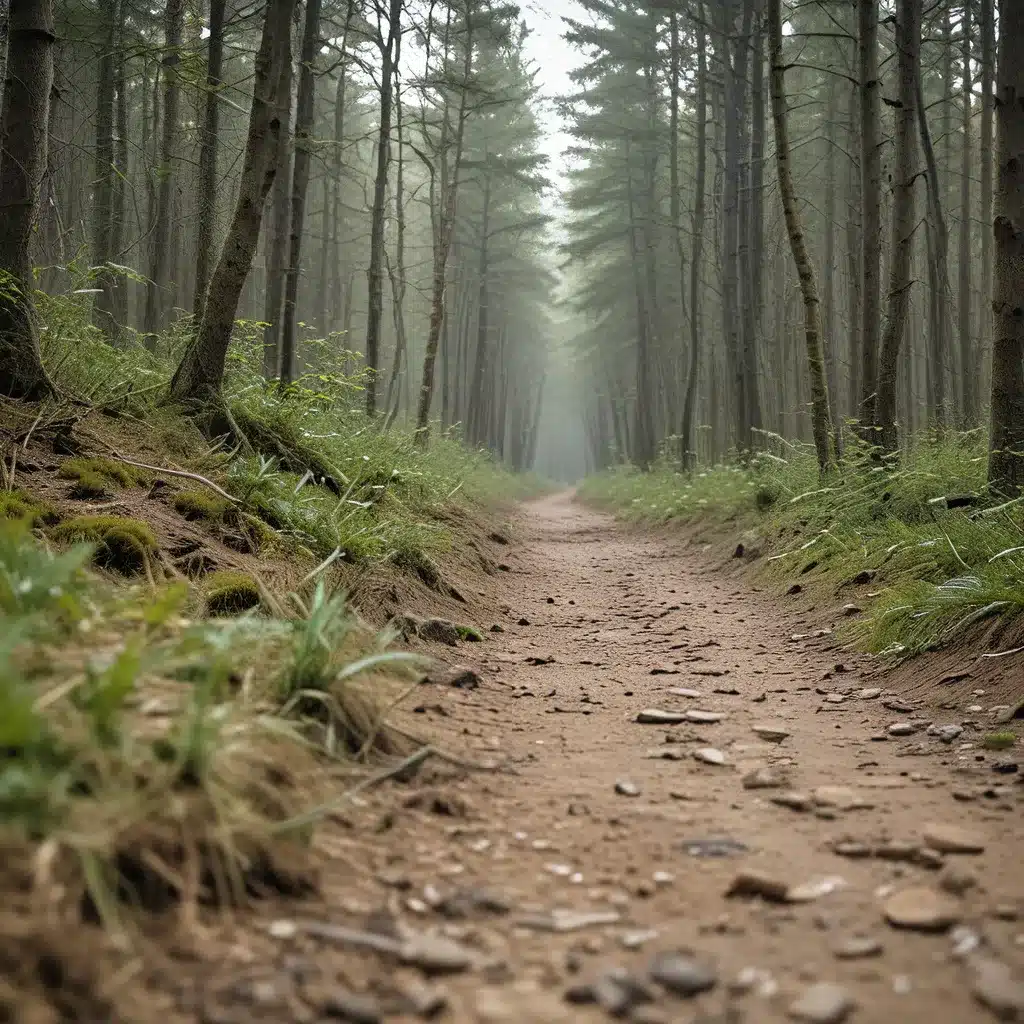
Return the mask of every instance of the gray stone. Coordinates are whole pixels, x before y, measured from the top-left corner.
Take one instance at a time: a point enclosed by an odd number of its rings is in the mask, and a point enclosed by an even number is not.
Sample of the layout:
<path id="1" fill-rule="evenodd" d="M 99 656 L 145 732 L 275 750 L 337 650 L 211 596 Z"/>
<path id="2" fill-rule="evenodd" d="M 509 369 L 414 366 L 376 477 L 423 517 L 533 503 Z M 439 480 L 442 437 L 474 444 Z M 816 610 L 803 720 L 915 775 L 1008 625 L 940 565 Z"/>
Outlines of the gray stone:
<path id="1" fill-rule="evenodd" d="M 789 1007 L 788 1014 L 792 1019 L 810 1024 L 840 1024 L 848 1018 L 855 1008 L 855 1001 L 846 989 L 836 984 L 827 982 L 820 982 L 811 986 Z"/>
<path id="2" fill-rule="evenodd" d="M 651 979 L 674 995 L 688 998 L 713 989 L 718 979 L 715 970 L 708 964 L 684 953 L 664 953 L 655 958 L 650 967 L 649 972 Z"/>
<path id="3" fill-rule="evenodd" d="M 640 790 L 638 786 L 630 780 L 626 779 L 621 779 L 615 782 L 614 788 L 616 793 L 623 796 L 632 797 L 636 797 L 640 795 Z"/>
<path id="4" fill-rule="evenodd" d="M 756 724 L 752 726 L 752 731 L 761 739 L 767 742 L 776 743 L 780 743 L 791 735 L 789 731 L 780 726 L 769 724 Z"/>
<path id="5" fill-rule="evenodd" d="M 658 709 L 645 709 L 638 714 L 636 721 L 639 724 L 670 725 L 681 724 L 687 720 L 685 712 L 671 712 Z"/>
<path id="6" fill-rule="evenodd" d="M 985 851 L 985 842 L 981 836 L 970 830 L 956 825 L 946 824 L 928 824 L 924 830 L 924 840 L 929 847 L 941 853 L 952 854 L 979 854 Z"/>
<path id="7" fill-rule="evenodd" d="M 762 767 L 748 773 L 743 777 L 742 784 L 744 788 L 749 790 L 779 788 L 784 787 L 788 782 L 787 776 L 780 770 L 770 767 Z"/>
<path id="8" fill-rule="evenodd" d="M 883 951 L 883 943 L 877 938 L 872 936 L 854 935 L 839 942 L 833 949 L 834 955 L 839 959 L 848 960 L 869 958 L 880 955 Z"/>
<path id="9" fill-rule="evenodd" d="M 945 931 L 960 920 L 961 915 L 958 907 L 948 896 L 934 889 L 923 886 L 916 886 L 897 891 L 884 902 L 884 914 L 887 921 L 895 927 L 926 932 Z"/>
<path id="10" fill-rule="evenodd" d="M 988 957 L 977 957 L 971 961 L 972 977 L 971 991 L 975 999 L 992 1013 L 997 1019 L 1005 1021 L 1015 1021 L 1024 1020 L 1024 981 L 1014 975 L 1012 971 L 1006 964 Z"/>
<path id="11" fill-rule="evenodd" d="M 718 766 L 723 766 L 727 763 L 725 755 L 716 748 L 699 748 L 693 752 L 693 757 L 697 760 L 707 764 Z"/>
<path id="12" fill-rule="evenodd" d="M 915 726 L 909 722 L 899 722 L 889 726 L 887 730 L 888 735 L 896 737 L 902 737 L 912 735 L 917 731 Z"/>
<path id="13" fill-rule="evenodd" d="M 698 724 L 713 724 L 721 721 L 725 716 L 723 713 L 698 710 L 690 710 L 685 713 L 685 721 Z"/>

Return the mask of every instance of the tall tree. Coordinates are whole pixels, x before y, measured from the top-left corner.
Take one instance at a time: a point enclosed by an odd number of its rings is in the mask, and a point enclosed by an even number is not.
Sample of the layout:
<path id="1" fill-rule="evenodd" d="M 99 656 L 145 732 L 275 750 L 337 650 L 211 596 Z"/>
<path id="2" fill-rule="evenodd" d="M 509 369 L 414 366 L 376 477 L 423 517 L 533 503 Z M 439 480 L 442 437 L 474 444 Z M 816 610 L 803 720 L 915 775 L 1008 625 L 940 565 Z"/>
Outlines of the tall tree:
<path id="1" fill-rule="evenodd" d="M 900 350 L 904 339 L 910 302 L 913 237 L 916 226 L 915 203 L 915 183 L 917 176 L 917 83 L 921 29 L 921 0 L 899 0 L 896 15 L 896 40 L 899 84 L 895 131 L 894 193 L 891 230 L 891 248 L 887 320 L 879 357 L 877 392 L 874 418 L 878 442 L 884 452 L 893 453 L 898 449 L 897 416 L 897 380 Z"/>
<path id="2" fill-rule="evenodd" d="M 149 280 L 147 285 L 144 329 L 148 347 L 154 349 L 164 310 L 170 306 L 171 276 L 175 263 L 174 199 L 181 87 L 178 73 L 181 57 L 185 9 L 185 0 L 167 0 L 164 17 L 164 54 L 161 66 L 163 90 L 162 123 L 159 152 L 157 197 Z"/>
<path id="3" fill-rule="evenodd" d="M 878 0 L 858 0 L 858 60 L 859 74 L 862 243 L 860 292 L 862 301 L 860 367 L 861 391 L 856 417 L 862 425 L 874 424 L 877 393 L 881 321 L 880 308 L 882 232 L 882 166 L 881 89 L 878 54 Z"/>
<path id="4" fill-rule="evenodd" d="M 32 297 L 34 287 L 30 246 L 39 211 L 40 190 L 47 163 L 47 127 L 49 123 L 55 37 L 51 0 L 12 0 L 9 8 L 7 71 L 0 122 L 0 395 L 36 401 L 52 393 L 54 388 L 41 362 L 38 328 Z"/>
<path id="5" fill-rule="evenodd" d="M 821 333 L 820 305 L 813 263 L 809 255 L 796 197 L 791 166 L 787 103 L 784 84 L 785 67 L 783 57 L 782 0 L 768 0 L 768 25 L 770 56 L 771 91 L 779 188 L 791 250 L 799 278 L 804 306 L 804 329 L 811 388 L 813 437 L 820 471 L 824 472 L 833 464 L 833 445 L 830 433 L 829 396 Z"/>
<path id="6" fill-rule="evenodd" d="M 278 168 L 278 144 L 286 123 L 290 97 L 287 86 L 291 61 L 290 23 L 296 0 L 268 0 L 259 50 L 256 57 L 252 106 L 237 202 L 222 250 L 211 277 L 203 318 L 194 342 L 188 347 L 171 380 L 168 399 L 183 406 L 209 437 L 235 432 L 222 396 L 225 362 L 242 288 L 253 262 L 266 200 Z"/>
<path id="7" fill-rule="evenodd" d="M 314 143 L 313 134 L 315 115 L 316 59 L 320 43 L 321 0 L 306 0 L 305 20 L 301 50 L 301 66 L 298 89 L 295 130 L 295 153 L 291 187 L 290 233 L 284 292 L 284 304 L 281 337 L 280 376 L 284 383 L 291 382 L 295 377 L 297 305 L 306 205 Z"/>
<path id="8" fill-rule="evenodd" d="M 217 215 L 219 133 L 223 61 L 224 53 L 226 0 L 210 0 L 210 17 L 207 58 L 206 90 L 204 104 L 204 118 L 200 143 L 198 215 L 196 242 L 196 276 L 193 303 L 193 314 L 197 323 L 201 320 L 210 273 Z"/>
<path id="9" fill-rule="evenodd" d="M 991 401 L 991 436 L 988 474 L 990 486 L 1002 495 L 1015 496 L 1024 492 L 1024 111 L 1024 5 L 1004 2 L 1000 10 L 998 67 L 996 76 L 997 160 L 996 218 L 993 226 L 995 255 L 993 300 L 994 328 Z"/>
<path id="10" fill-rule="evenodd" d="M 97 266 L 96 283 L 99 292 L 94 305 L 93 322 L 111 339 L 117 329 L 113 319 L 113 279 L 107 266 L 112 259 L 111 238 L 113 215 L 115 164 L 115 80 L 116 75 L 118 30 L 122 14 L 118 0 L 103 0 L 98 7 L 102 25 L 100 45 L 96 107 L 95 166 L 92 244 L 92 263 Z"/>
<path id="11" fill-rule="evenodd" d="M 962 74 L 961 83 L 961 141 L 959 251 L 958 281 L 959 347 L 960 412 L 962 425 L 968 429 L 976 423 L 978 416 L 978 376 L 975 365 L 976 357 L 973 344 L 972 327 L 971 179 L 973 158 L 972 145 L 972 124 L 973 112 L 972 93 L 971 2 L 965 0 L 963 11 L 961 49 Z"/>
<path id="12" fill-rule="evenodd" d="M 371 222 L 370 257 L 368 272 L 369 301 L 365 350 L 367 367 L 369 373 L 366 385 L 366 413 L 372 418 L 377 412 L 377 377 L 380 367 L 380 337 L 383 318 L 383 282 L 385 227 L 388 175 L 390 163 L 394 80 L 394 54 L 401 31 L 402 0 L 390 0 L 387 18 L 388 28 L 386 38 L 381 27 L 384 14 L 382 4 L 376 2 L 377 16 L 376 37 L 381 56 L 380 100 L 376 164 Z"/>

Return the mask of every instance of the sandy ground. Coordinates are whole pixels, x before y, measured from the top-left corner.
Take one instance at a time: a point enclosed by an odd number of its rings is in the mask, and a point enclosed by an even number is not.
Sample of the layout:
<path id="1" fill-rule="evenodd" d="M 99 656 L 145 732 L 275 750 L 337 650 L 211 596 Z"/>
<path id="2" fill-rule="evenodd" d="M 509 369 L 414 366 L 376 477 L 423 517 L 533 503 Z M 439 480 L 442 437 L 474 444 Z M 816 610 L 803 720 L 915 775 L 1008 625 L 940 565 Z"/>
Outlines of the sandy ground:
<path id="1" fill-rule="evenodd" d="M 726 574 L 696 547 L 630 531 L 562 494 L 524 507 L 498 593 L 485 595 L 496 631 L 460 656 L 474 656 L 483 682 L 474 690 L 429 683 L 417 689 L 409 719 L 451 755 L 495 771 L 468 770 L 437 762 L 412 784 L 388 784 L 354 801 L 323 834 L 324 899 L 311 906 L 271 908 L 225 953 L 201 991 L 182 974 L 174 1008 L 204 1021 L 415 1020 L 400 1010 L 402 997 L 450 1021 L 751 1021 L 961 1022 L 1024 1018 L 1024 789 L 1013 752 L 983 753 L 977 742 L 992 729 L 991 696 L 962 688 L 943 710 L 894 696 L 887 677 L 870 678 L 868 661 L 835 650 L 815 618 Z M 318 934 L 326 922 L 404 941 L 414 934 L 443 935 L 473 962 L 439 978 Z M 713 713 L 670 725 L 637 723 L 643 710 Z M 928 725 L 962 728 L 947 744 Z M 659 959 L 666 986 L 650 979 Z M 901 722 L 911 734 L 888 735 Z"/>

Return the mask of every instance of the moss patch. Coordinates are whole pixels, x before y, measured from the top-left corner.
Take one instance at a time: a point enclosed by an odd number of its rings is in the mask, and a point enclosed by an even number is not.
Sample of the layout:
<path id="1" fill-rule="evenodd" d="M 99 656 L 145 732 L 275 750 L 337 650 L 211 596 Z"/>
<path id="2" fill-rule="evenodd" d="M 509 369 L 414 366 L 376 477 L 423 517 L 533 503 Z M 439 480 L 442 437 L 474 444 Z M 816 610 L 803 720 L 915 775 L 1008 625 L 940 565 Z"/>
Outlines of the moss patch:
<path id="1" fill-rule="evenodd" d="M 14 520 L 24 522 L 33 527 L 42 524 L 51 525 L 59 521 L 59 516 L 53 506 L 20 490 L 0 492 L 0 519 Z"/>
<path id="2" fill-rule="evenodd" d="M 55 540 L 69 542 L 89 542 L 97 545 L 92 559 L 97 566 L 129 576 L 139 575 L 145 570 L 149 556 L 157 550 L 156 538 L 148 524 L 131 518 L 108 515 L 100 516 L 78 516 L 61 524 L 51 533 Z"/>
<path id="3" fill-rule="evenodd" d="M 1014 733 L 1007 731 L 987 734 L 982 741 L 983 748 L 990 750 L 1003 750 L 1008 749 L 1016 744 L 1016 737 Z"/>
<path id="4" fill-rule="evenodd" d="M 259 587 L 253 578 L 243 572 L 227 570 L 211 573 L 203 582 L 207 614 L 218 616 L 227 616 L 240 614 L 259 606 L 261 602 L 261 593 Z"/>
<path id="5" fill-rule="evenodd" d="M 221 523 L 230 521 L 236 518 L 236 511 L 231 502 L 206 492 L 187 490 L 177 493 L 172 502 L 173 506 L 187 521 L 208 521 Z"/>
<path id="6" fill-rule="evenodd" d="M 144 484 L 150 479 L 146 474 L 128 465 L 115 460 L 100 457 L 72 458 L 65 461 L 58 471 L 58 476 L 63 479 L 74 481 L 71 493 L 76 498 L 96 498 L 104 496 L 111 489 L 123 489 Z"/>

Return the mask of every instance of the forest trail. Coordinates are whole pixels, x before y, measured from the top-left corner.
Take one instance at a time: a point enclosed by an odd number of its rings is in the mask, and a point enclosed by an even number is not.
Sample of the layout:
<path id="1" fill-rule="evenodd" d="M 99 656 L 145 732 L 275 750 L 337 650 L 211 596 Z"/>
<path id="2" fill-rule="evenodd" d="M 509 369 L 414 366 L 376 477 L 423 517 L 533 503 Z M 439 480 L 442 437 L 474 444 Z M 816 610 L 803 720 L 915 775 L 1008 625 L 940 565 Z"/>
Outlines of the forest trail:
<path id="1" fill-rule="evenodd" d="M 370 930 L 436 929 L 484 956 L 482 965 L 440 981 L 453 1021 L 594 1021 L 616 1016 L 645 1021 L 751 1021 L 965 1022 L 998 1019 L 977 997 L 1022 1014 L 1021 989 L 1002 968 L 1024 968 L 1024 822 L 1019 775 L 992 773 L 998 755 L 959 751 L 916 724 L 910 737 L 887 736 L 888 726 L 934 717 L 903 704 L 865 676 L 868 664 L 829 649 L 829 637 L 804 636 L 800 619 L 713 565 L 700 548 L 629 530 L 561 494 L 524 506 L 502 591 L 501 627 L 481 648 L 479 688 L 420 687 L 417 725 L 462 759 L 495 761 L 503 771 L 454 773 L 412 793 L 400 786 L 376 793 L 363 809 L 377 820 L 377 835 L 323 841 L 339 862 L 335 905 L 328 871 L 323 915 L 351 924 L 351 914 L 366 913 Z M 320 970 L 380 993 L 405 984 L 386 962 L 299 935 Z M 662 962 L 670 986 L 703 994 L 680 999 L 647 979 L 659 953 L 691 952 Z M 668 726 L 635 721 L 648 708 L 712 714 Z M 598 915 L 591 922 L 549 917 L 558 908 Z M 787 734 L 775 744 L 755 732 L 756 725 L 775 725 Z M 885 920 L 884 907 L 917 929 L 896 928 Z M 760 897 L 726 896 L 737 880 Z M 947 711 L 938 724 L 956 724 L 969 715 Z M 366 873 L 350 870 L 358 847 Z"/>

